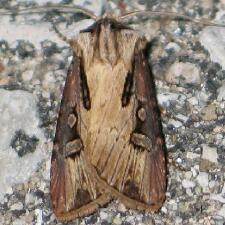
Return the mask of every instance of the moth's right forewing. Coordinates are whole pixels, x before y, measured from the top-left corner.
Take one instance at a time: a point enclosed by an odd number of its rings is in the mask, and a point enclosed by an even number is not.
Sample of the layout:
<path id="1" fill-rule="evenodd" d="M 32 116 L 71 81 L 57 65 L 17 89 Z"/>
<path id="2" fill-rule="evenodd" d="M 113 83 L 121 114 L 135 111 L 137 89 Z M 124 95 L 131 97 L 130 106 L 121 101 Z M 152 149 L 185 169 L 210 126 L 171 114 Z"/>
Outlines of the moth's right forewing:
<path id="1" fill-rule="evenodd" d="M 60 110 L 58 118 L 51 163 L 51 175 L 50 188 L 53 211 L 59 220 L 69 220 L 89 214 L 95 211 L 98 207 L 103 205 L 110 200 L 106 195 L 102 195 L 98 189 L 96 183 L 96 181 L 88 169 L 88 167 L 84 158 L 83 144 L 80 138 L 80 128 L 81 124 L 80 111 L 80 107 L 83 107 L 84 96 L 82 88 L 85 88 L 85 82 L 82 82 L 82 64 L 79 58 L 75 55 L 72 63 L 69 68 L 63 94 Z"/>

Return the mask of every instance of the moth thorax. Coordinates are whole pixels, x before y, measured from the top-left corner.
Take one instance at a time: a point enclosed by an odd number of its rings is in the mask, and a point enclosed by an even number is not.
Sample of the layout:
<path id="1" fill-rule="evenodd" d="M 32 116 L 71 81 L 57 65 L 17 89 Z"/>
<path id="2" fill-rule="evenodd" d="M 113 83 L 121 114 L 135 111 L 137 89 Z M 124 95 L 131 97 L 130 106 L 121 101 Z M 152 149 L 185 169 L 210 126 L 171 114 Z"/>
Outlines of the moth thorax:
<path id="1" fill-rule="evenodd" d="M 99 39 L 99 54 L 102 61 L 110 63 L 113 67 L 117 62 L 118 56 L 118 49 L 117 47 L 116 32 L 118 32 L 111 29 L 111 24 L 109 23 L 105 23 L 107 24 L 102 24 L 100 28 Z"/>

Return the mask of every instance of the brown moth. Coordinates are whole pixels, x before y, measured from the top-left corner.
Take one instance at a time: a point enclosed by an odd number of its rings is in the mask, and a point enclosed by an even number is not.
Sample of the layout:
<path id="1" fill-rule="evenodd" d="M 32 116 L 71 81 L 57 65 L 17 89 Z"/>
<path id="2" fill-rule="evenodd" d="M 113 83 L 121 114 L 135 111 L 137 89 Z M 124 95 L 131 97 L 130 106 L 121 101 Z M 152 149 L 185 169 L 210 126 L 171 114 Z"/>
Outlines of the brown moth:
<path id="1" fill-rule="evenodd" d="M 158 210 L 162 205 L 165 199 L 166 185 L 166 161 L 164 148 L 165 144 L 161 129 L 160 114 L 157 102 L 153 76 L 149 67 L 145 49 L 147 41 L 139 36 L 138 32 L 120 22 L 128 16 L 142 14 L 163 15 L 182 18 L 205 25 L 225 27 L 219 24 L 196 20 L 180 14 L 152 11 L 139 11 L 119 17 L 115 17 L 108 15 L 98 18 L 90 12 L 80 7 L 69 7 L 64 5 L 62 11 L 69 12 L 80 11 L 96 20 L 92 26 L 82 31 L 77 39 L 68 40 L 55 28 L 59 36 L 71 46 L 74 55 L 73 60 L 69 68 L 65 85 L 58 119 L 51 162 L 51 173 L 50 190 L 53 210 L 58 220 L 67 221 L 90 214 L 114 199 L 118 199 L 128 208 L 144 210 L 148 212 Z M 34 12 L 43 12 L 56 9 L 60 11 L 61 7 L 46 6 L 33 8 Z M 19 14 L 31 13 L 30 9 L 26 10 L 20 10 Z M 8 12 L 0 15 L 13 14 Z"/>
<path id="2" fill-rule="evenodd" d="M 164 149 L 164 140 L 161 128 L 160 115 L 155 92 L 153 77 L 145 53 L 146 40 L 139 37 L 137 32 L 121 23 L 111 16 L 105 16 L 97 21 L 94 25 L 82 31 L 77 39 L 69 41 L 74 53 L 73 61 L 69 69 L 64 90 L 57 126 L 51 165 L 51 196 L 53 210 L 58 219 L 68 220 L 89 214 L 115 197 L 120 200 L 129 208 L 151 211 L 159 210 L 165 200 L 166 182 L 166 165 Z"/>

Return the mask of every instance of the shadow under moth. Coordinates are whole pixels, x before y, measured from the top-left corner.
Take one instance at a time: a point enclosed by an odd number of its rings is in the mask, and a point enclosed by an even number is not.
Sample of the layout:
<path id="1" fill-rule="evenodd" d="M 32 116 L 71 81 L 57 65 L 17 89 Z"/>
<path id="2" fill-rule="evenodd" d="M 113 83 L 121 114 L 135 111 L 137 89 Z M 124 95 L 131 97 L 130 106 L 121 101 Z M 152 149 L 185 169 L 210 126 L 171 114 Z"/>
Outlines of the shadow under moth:
<path id="1" fill-rule="evenodd" d="M 62 221 L 67 221 L 93 213 L 100 207 L 105 205 L 113 199 L 118 199 L 128 208 L 143 210 L 147 212 L 159 210 L 165 200 L 166 184 L 166 168 L 165 143 L 162 131 L 159 108 L 157 102 L 153 76 L 146 53 L 146 39 L 139 36 L 138 32 L 127 26 L 122 21 L 130 16 L 141 14 L 163 15 L 182 18 L 205 25 L 216 26 L 224 26 L 208 22 L 202 22 L 179 14 L 151 11 L 138 11 L 117 17 L 108 14 L 98 18 L 89 11 L 79 7 L 63 7 L 65 12 L 81 11 L 95 20 L 94 24 L 81 32 L 76 39 L 68 39 L 54 26 L 56 33 L 71 46 L 73 53 L 73 60 L 69 67 L 64 89 L 57 124 L 51 163 L 51 170 L 50 191 L 53 211 L 58 219 Z M 42 11 L 55 9 L 60 11 L 61 7 L 44 7 Z"/>

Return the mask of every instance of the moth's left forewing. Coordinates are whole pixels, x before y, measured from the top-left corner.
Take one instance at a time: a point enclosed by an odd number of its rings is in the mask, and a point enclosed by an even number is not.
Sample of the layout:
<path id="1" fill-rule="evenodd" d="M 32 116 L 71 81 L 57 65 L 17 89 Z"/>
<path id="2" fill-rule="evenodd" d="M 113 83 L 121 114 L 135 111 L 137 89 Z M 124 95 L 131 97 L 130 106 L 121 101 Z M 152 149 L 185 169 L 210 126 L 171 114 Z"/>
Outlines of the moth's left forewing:
<path id="1" fill-rule="evenodd" d="M 73 62 L 71 64 L 69 68 L 65 85 L 58 119 L 51 161 L 51 176 L 50 189 L 52 205 L 53 210 L 57 218 L 62 221 L 66 221 L 91 214 L 101 206 L 110 201 L 111 198 L 101 193 L 97 185 L 96 179 L 92 175 L 91 171 L 88 169 L 88 165 L 85 159 L 83 145 L 81 137 L 81 129 L 82 119 L 80 116 L 80 108 L 85 108 L 86 111 L 90 108 L 90 104 L 88 90 L 86 89 L 85 76 L 82 62 L 82 58 L 74 54 Z"/>

